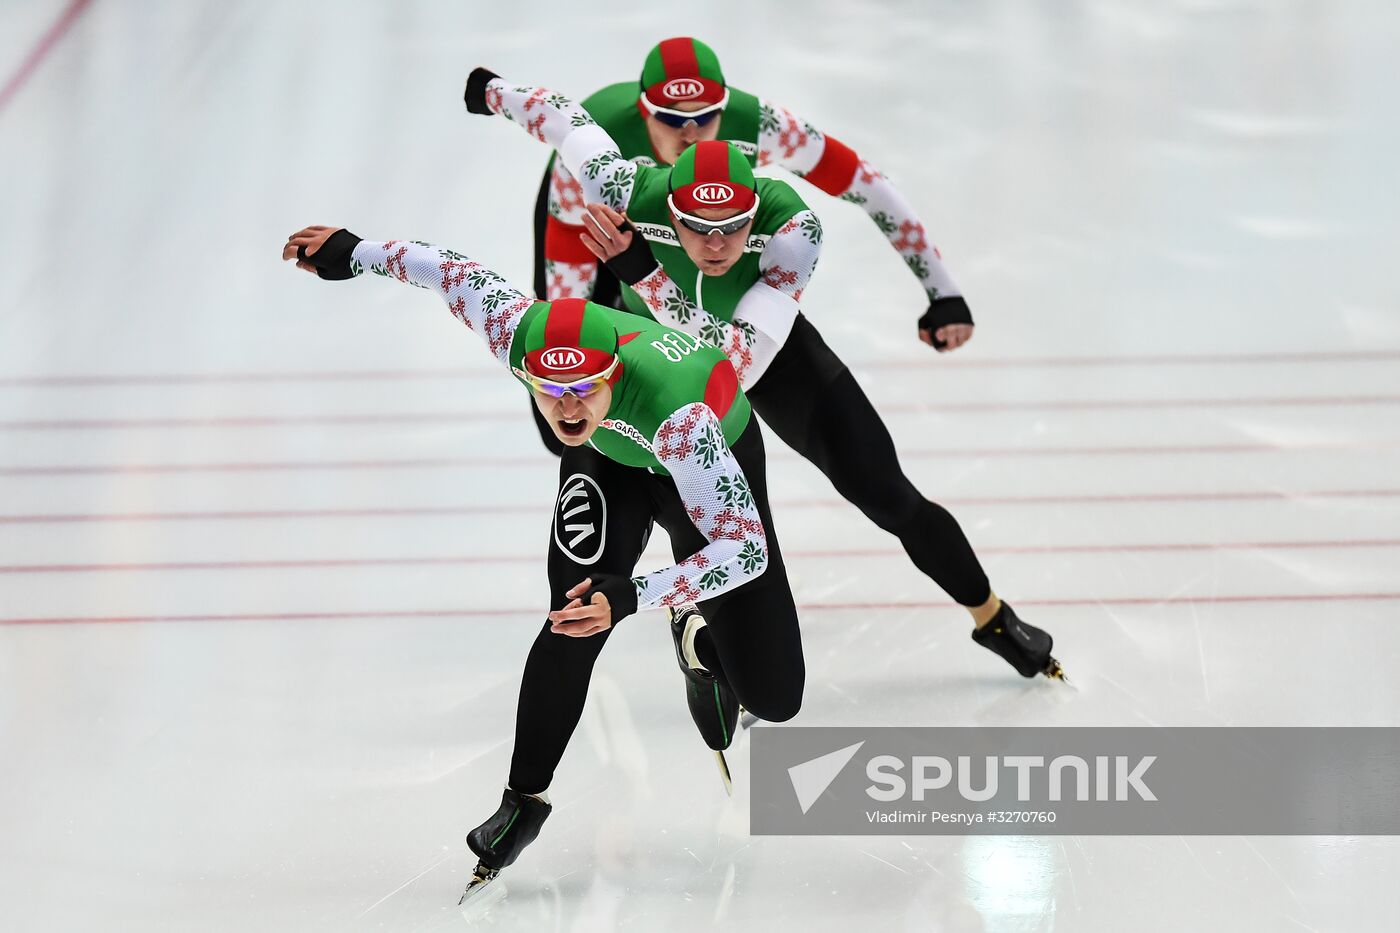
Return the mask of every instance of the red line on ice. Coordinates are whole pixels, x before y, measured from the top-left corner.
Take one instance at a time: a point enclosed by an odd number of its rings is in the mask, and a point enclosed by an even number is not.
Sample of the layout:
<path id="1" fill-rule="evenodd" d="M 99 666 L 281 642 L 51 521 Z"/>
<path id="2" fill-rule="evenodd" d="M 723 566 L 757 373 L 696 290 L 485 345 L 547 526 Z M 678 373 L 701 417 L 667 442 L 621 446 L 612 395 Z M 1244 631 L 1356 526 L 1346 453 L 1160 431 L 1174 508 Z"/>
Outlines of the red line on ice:
<path id="1" fill-rule="evenodd" d="M 873 360 L 847 361 L 854 368 L 996 368 L 1207 365 L 1358 362 L 1400 360 L 1400 349 L 1391 350 L 1249 353 L 1205 355 L 1171 354 L 1154 355 L 1029 357 L 986 359 L 965 359 L 942 357 L 931 363 L 932 357 L 900 360 Z M 0 387 L 9 386 L 62 388 L 98 386 L 126 386 L 192 384 L 362 381 L 403 381 L 501 377 L 495 368 L 448 369 L 425 368 L 392 370 L 353 370 L 313 372 L 262 372 L 40 375 L 0 377 Z"/>
<path id="2" fill-rule="evenodd" d="M 500 370 L 434 369 L 416 370 L 379 370 L 300 372 L 256 372 L 135 374 L 22 376 L 0 377 L 0 387 L 32 387 L 65 388 L 101 386 L 153 386 L 199 384 L 312 382 L 357 382 L 430 380 L 483 377 L 500 378 Z"/>
<path id="3" fill-rule="evenodd" d="M 29 52 L 16 70 L 0 90 L 0 111 L 3 111 L 38 69 L 41 63 L 58 43 L 68 32 L 83 12 L 90 4 L 92 0 L 72 0 L 49 29 Z"/>
<path id="4" fill-rule="evenodd" d="M 527 455 L 405 459 L 401 460 L 289 461 L 142 464 L 28 465 L 0 466 L 0 477 L 196 473 L 246 473 L 320 471 L 364 471 L 477 467 L 514 467 L 535 465 L 546 468 L 552 464 L 545 453 Z M 1367 450 L 1396 447 L 1400 439 L 1369 438 L 1364 440 L 1293 442 L 1286 444 L 1250 443 L 1057 447 L 1045 448 L 991 447 L 900 450 L 903 459 L 1141 455 L 1294 453 L 1329 450 Z M 770 461 L 788 461 L 798 459 L 790 453 L 778 452 L 769 457 Z"/>
<path id="5" fill-rule="evenodd" d="M 502 607 L 422 610 L 346 611 L 225 614 L 42 617 L 24 618 L 0 618 L 0 625 L 99 624 L 174 622 L 298 621 L 369 619 L 380 620 L 411 618 L 473 618 L 528 615 L 545 616 L 541 607 Z M 1017 599 L 1016 606 L 1128 606 L 1179 605 L 1206 606 L 1217 604 L 1292 602 L 1355 602 L 1400 600 L 1400 592 L 1374 592 L 1370 593 L 1297 594 L 1253 594 L 1213 597 L 1202 599 L 1170 597 L 1067 598 Z M 883 610 L 914 609 L 945 611 L 956 608 L 950 605 L 915 601 L 888 602 L 836 602 L 799 604 L 801 611 Z"/>
<path id="6" fill-rule="evenodd" d="M 467 516 L 483 514 L 544 515 L 548 513 L 552 503 L 544 501 L 538 503 L 384 507 L 336 507 L 305 509 L 225 510 L 170 512 L 85 513 L 43 513 L 0 515 L 0 524 L 153 523 L 158 522 L 287 520 L 330 518 L 401 518 Z M 1319 499 L 1386 498 L 1400 496 L 1400 489 L 1368 490 L 1189 492 L 1086 495 L 993 496 L 937 497 L 940 504 L 960 506 L 1009 506 L 1183 503 L 1237 501 L 1301 501 Z M 844 499 L 775 500 L 772 505 L 779 510 L 802 509 L 831 509 L 845 506 Z"/>
<path id="7" fill-rule="evenodd" d="M 283 427 L 442 424 L 520 421 L 519 411 L 469 411 L 356 413 L 293 415 L 235 415 L 192 417 L 21 419 L 0 421 L 0 431 L 79 431 L 149 429 L 231 429 Z M 885 414 L 936 413 L 946 415 L 1024 411 L 1087 411 L 1225 408 L 1368 406 L 1400 404 L 1400 395 L 1361 395 L 1353 396 L 1317 396 L 1156 399 L 1053 400 L 996 402 L 896 403 L 877 406 Z"/>
<path id="8" fill-rule="evenodd" d="M 455 566 L 534 563 L 544 560 L 543 553 L 526 554 L 401 557 L 328 558 L 159 562 L 138 563 L 38 564 L 0 565 L 0 575 L 77 573 L 315 569 L 338 568 Z M 1400 539 L 1358 539 L 1350 540 L 1142 543 L 986 547 L 977 549 L 980 554 L 1050 554 L 1135 552 L 1140 553 L 1169 552 L 1389 548 L 1400 547 Z M 788 551 L 789 556 L 815 559 L 899 557 L 905 552 L 896 548 L 805 550 Z"/>

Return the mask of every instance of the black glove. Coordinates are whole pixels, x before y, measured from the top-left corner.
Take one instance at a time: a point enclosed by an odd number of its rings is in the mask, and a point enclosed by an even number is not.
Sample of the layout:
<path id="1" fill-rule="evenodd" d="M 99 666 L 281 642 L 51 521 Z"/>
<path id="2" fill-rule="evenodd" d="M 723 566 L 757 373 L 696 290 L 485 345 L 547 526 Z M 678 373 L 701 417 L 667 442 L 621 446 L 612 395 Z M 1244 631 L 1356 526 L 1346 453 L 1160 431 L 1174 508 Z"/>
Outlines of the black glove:
<path id="1" fill-rule="evenodd" d="M 941 350 L 946 347 L 946 342 L 938 339 L 935 331 L 948 324 L 974 324 L 970 310 L 964 298 L 960 296 L 951 296 L 933 299 L 927 311 L 918 320 L 918 327 L 928 332 L 935 348 Z"/>
<path id="2" fill-rule="evenodd" d="M 608 599 L 611 612 L 611 624 L 615 625 L 618 621 L 636 612 L 638 603 L 635 586 L 630 577 L 595 573 L 589 575 L 593 585 L 579 598 L 585 606 L 591 603 L 593 594 L 600 593 Z"/>
<path id="3" fill-rule="evenodd" d="M 621 253 L 605 262 L 606 267 L 621 281 L 629 285 L 634 285 L 653 273 L 659 265 L 645 239 L 629 220 L 625 220 L 619 227 L 619 232 L 632 232 L 632 238 L 628 247 Z"/>
<path id="4" fill-rule="evenodd" d="M 488 83 L 500 76 L 483 67 L 476 67 L 470 74 L 467 80 L 464 95 L 464 100 L 467 110 L 472 113 L 484 115 L 492 115 L 493 111 L 486 105 L 486 92 Z"/>
<path id="5" fill-rule="evenodd" d="M 298 247 L 297 258 L 315 268 L 319 277 L 326 280 L 343 280 L 355 277 L 350 264 L 353 252 L 362 239 L 345 229 L 339 229 L 331 235 L 314 255 L 307 256 L 305 246 Z"/>

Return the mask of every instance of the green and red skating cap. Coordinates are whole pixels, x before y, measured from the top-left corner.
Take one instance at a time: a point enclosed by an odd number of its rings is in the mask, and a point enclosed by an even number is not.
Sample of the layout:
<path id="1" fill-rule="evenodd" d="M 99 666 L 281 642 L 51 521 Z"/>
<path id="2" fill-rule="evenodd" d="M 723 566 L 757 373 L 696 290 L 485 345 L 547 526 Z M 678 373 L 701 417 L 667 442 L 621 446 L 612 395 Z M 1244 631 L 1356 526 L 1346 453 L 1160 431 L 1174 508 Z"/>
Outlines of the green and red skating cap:
<path id="1" fill-rule="evenodd" d="M 544 314 L 537 315 L 531 322 L 525 335 L 524 367 L 530 374 L 546 379 L 552 379 L 571 374 L 593 375 L 605 371 L 615 358 L 619 345 L 619 336 L 603 307 L 579 298 L 553 300 Z"/>
<path id="2" fill-rule="evenodd" d="M 723 140 L 697 142 L 683 152 L 672 167 L 670 175 L 670 191 L 676 208 L 685 214 L 708 208 L 732 209 L 742 212 L 752 207 L 756 199 L 755 179 L 748 161 L 738 148 Z"/>
<path id="3" fill-rule="evenodd" d="M 677 37 L 662 41 L 649 52 L 645 60 L 640 81 L 642 93 L 656 107 L 673 108 L 676 104 L 686 102 L 700 102 L 709 105 L 720 103 L 725 93 L 725 81 L 716 55 L 706 44 L 690 37 Z"/>

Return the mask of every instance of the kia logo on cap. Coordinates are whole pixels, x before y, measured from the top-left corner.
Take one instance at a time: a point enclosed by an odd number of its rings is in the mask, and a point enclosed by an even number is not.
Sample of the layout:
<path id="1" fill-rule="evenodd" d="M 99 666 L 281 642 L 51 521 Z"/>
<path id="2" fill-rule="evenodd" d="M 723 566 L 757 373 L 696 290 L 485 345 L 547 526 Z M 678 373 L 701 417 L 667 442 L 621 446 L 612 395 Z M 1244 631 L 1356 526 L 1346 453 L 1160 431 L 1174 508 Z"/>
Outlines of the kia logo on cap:
<path id="1" fill-rule="evenodd" d="M 722 204 L 734 198 L 735 194 L 733 188 L 726 184 L 718 183 L 708 183 L 697 186 L 693 192 L 693 196 L 696 201 L 707 204 Z"/>
<path id="2" fill-rule="evenodd" d="M 582 366 L 585 360 L 583 352 L 576 348 L 551 348 L 544 351 L 540 358 L 545 367 L 556 370 L 567 370 Z"/>
<path id="3" fill-rule="evenodd" d="M 671 100 L 678 101 L 692 99 L 701 95 L 704 90 L 703 84 L 698 80 L 691 78 L 679 78 L 667 82 L 662 89 L 662 93 Z"/>

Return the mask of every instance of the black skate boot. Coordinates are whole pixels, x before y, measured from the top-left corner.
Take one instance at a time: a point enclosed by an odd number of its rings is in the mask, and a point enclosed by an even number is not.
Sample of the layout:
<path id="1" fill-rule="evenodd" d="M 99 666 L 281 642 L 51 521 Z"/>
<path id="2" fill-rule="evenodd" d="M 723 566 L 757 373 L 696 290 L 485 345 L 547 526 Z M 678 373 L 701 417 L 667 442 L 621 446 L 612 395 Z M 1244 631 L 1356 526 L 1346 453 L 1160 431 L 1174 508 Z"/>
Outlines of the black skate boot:
<path id="1" fill-rule="evenodd" d="M 687 604 L 671 611 L 671 628 L 678 664 L 686 678 L 688 707 L 693 720 L 707 746 L 715 752 L 727 793 L 732 793 L 732 783 L 723 751 L 731 746 L 738 725 L 741 707 L 733 691 L 725 681 L 704 669 L 694 667 L 685 655 L 684 642 L 687 625 L 705 625 L 697 606 Z"/>
<path id="2" fill-rule="evenodd" d="M 1002 602 L 997 615 L 985 625 L 972 631 L 972 637 L 975 642 L 999 655 L 1023 676 L 1029 678 L 1042 674 L 1053 679 L 1064 679 L 1064 674 L 1060 664 L 1051 654 L 1053 639 L 1048 633 L 1021 620 L 1007 603 Z"/>
<path id="3" fill-rule="evenodd" d="M 468 834 L 467 841 L 470 848 L 479 858 L 479 862 L 459 904 L 464 904 L 495 878 L 502 869 L 511 865 L 535 838 L 552 810 L 552 805 L 540 797 L 524 794 L 506 787 L 499 810 L 493 816 Z"/>

